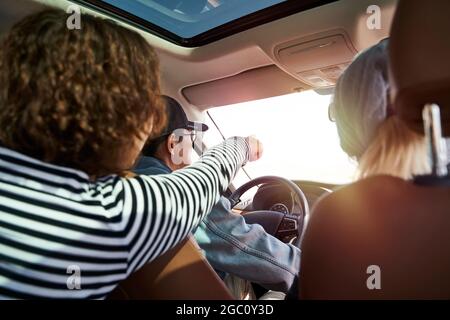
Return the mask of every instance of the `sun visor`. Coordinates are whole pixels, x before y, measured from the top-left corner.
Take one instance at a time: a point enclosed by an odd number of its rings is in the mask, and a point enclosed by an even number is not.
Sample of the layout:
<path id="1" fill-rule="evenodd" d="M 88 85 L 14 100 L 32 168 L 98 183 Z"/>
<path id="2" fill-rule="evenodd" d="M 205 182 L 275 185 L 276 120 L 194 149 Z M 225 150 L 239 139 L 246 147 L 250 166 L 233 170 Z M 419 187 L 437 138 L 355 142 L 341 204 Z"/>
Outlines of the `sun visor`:
<path id="1" fill-rule="evenodd" d="M 307 90 L 311 87 L 294 78 L 274 65 L 270 65 L 253 69 L 228 77 L 186 87 L 182 90 L 182 94 L 191 104 L 196 106 L 200 109 L 206 109 L 212 107 L 221 106 L 272 97 Z"/>

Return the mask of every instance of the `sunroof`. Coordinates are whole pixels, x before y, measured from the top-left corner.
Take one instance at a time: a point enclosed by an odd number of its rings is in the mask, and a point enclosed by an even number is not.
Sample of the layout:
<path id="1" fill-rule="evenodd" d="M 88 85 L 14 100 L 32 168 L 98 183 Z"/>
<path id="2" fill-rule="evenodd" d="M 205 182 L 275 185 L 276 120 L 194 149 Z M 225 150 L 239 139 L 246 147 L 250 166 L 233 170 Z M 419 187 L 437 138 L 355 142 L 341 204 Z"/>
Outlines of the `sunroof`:
<path id="1" fill-rule="evenodd" d="M 234 20 L 271 6 L 278 3 L 284 2 L 286 0 L 189 0 L 185 1 L 175 0 L 137 0 L 133 1 L 115 0 L 105 0 L 105 2 L 155 24 L 164 29 L 182 38 L 191 38 Z"/>
<path id="2" fill-rule="evenodd" d="M 287 15 L 337 0 L 71 0 L 90 5 L 145 28 L 162 37 L 185 46 L 199 46 L 219 39 L 232 34 Z"/>

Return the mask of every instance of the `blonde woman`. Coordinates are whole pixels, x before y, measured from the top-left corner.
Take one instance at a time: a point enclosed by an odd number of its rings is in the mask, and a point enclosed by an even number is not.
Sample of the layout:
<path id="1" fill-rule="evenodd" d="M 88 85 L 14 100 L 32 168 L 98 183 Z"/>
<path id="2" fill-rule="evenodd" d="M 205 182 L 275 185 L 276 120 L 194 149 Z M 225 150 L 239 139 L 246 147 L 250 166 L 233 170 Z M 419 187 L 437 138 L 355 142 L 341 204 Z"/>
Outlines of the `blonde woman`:
<path id="1" fill-rule="evenodd" d="M 448 296 L 439 276 L 448 264 L 446 247 L 439 244 L 448 242 L 448 232 L 444 230 L 448 223 L 448 212 L 428 206 L 433 198 L 442 200 L 442 195 L 449 192 L 444 188 L 436 188 L 442 193 L 437 196 L 432 188 L 424 188 L 411 182 L 414 176 L 428 173 L 427 148 L 424 137 L 408 129 L 396 115 L 389 102 L 388 59 L 388 41 L 385 40 L 358 55 L 338 81 L 330 114 L 336 121 L 342 148 L 352 157 L 358 161 L 358 180 L 324 197 L 315 204 L 303 239 L 300 284 L 301 297 L 307 299 L 400 299 Z M 431 214 L 437 219 L 428 219 Z"/>

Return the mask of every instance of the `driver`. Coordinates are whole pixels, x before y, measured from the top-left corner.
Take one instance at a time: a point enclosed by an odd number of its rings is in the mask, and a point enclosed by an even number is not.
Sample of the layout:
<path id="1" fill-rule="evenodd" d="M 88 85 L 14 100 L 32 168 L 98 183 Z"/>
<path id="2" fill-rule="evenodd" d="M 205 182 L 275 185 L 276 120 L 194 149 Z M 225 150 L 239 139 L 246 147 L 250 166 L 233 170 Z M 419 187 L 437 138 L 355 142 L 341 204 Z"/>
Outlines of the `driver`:
<path id="1" fill-rule="evenodd" d="M 268 290 L 287 293 L 293 284 L 299 272 L 300 262 L 300 250 L 296 246 L 284 243 L 268 233 L 258 224 L 247 224 L 242 216 L 231 211 L 230 201 L 223 196 L 199 226 L 194 235 L 208 261 L 224 280 L 226 274 L 234 276 L 232 282 L 236 284 L 236 279 L 242 279 L 258 284 Z M 190 164 L 196 133 L 200 131 L 205 131 L 209 128 L 204 124 L 188 121 L 187 116 L 178 102 L 169 97 L 164 97 L 168 116 L 167 126 L 160 136 L 149 141 L 143 150 L 143 154 L 134 171 L 138 174 L 166 174 L 184 167 Z M 238 299 L 242 292 L 234 287 L 233 292 Z"/>

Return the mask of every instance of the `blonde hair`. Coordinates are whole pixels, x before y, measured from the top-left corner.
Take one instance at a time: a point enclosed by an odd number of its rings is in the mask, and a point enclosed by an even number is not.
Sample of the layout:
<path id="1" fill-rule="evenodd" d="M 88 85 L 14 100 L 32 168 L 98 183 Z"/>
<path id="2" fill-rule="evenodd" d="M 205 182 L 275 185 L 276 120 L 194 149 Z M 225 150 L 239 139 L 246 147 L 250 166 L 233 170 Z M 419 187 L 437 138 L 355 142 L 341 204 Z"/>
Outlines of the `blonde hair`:
<path id="1" fill-rule="evenodd" d="M 415 175 L 425 174 L 429 172 L 430 168 L 427 158 L 427 148 L 424 136 L 417 133 L 408 128 L 405 123 L 395 116 L 391 116 L 383 121 L 380 125 L 373 139 L 368 148 L 359 159 L 359 164 L 357 176 L 361 179 L 372 175 L 385 174 L 407 179 L 411 179 Z"/>

